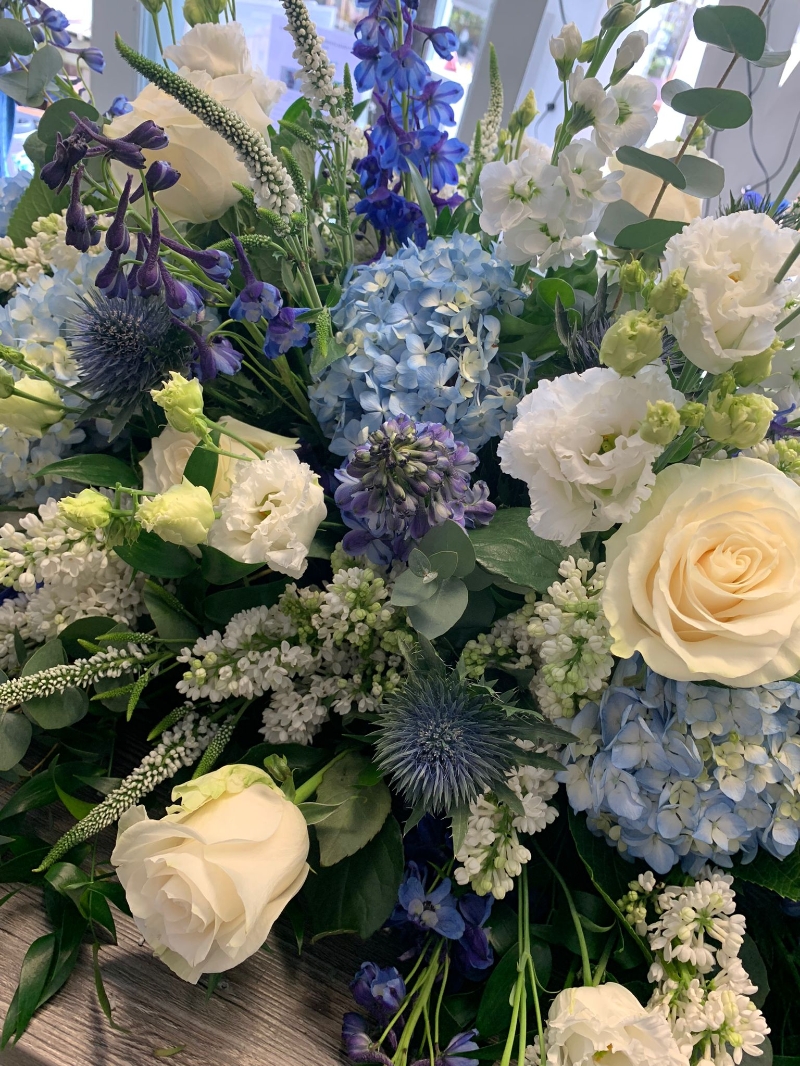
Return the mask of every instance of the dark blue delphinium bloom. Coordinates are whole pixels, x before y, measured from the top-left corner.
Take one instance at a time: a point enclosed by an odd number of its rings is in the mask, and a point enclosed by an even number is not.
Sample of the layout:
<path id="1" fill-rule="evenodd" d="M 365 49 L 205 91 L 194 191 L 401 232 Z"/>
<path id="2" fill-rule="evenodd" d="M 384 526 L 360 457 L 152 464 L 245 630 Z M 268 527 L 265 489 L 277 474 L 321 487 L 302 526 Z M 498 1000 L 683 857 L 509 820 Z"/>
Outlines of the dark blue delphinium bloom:
<path id="1" fill-rule="evenodd" d="M 405 415 L 387 421 L 354 450 L 336 474 L 341 483 L 335 494 L 335 500 L 349 529 L 343 541 L 343 550 L 354 556 L 366 553 L 374 562 L 385 563 L 394 558 L 406 560 L 414 544 L 433 527 L 452 519 L 463 527 L 487 524 L 496 509 L 488 500 L 488 489 L 482 481 L 471 487 L 470 475 L 477 465 L 477 458 L 466 445 L 456 441 L 451 432 L 439 423 L 417 422 Z"/>
<path id="2" fill-rule="evenodd" d="M 416 31 L 425 35 L 436 52 L 442 59 L 447 60 L 451 59 L 458 46 L 458 40 L 454 31 L 449 27 L 444 26 L 433 28 L 426 27 L 416 24 L 415 27 Z"/>
<path id="3" fill-rule="evenodd" d="M 158 210 L 154 209 L 152 213 L 150 238 L 145 242 L 146 252 L 145 259 L 135 274 L 135 289 L 141 296 L 150 297 L 159 292 L 162 284 L 159 255 L 160 247 L 160 223 Z"/>
<path id="4" fill-rule="evenodd" d="M 130 246 L 130 235 L 125 222 L 125 218 L 129 203 L 129 199 L 132 180 L 132 176 L 128 175 L 112 222 L 106 231 L 105 244 L 109 251 L 126 253 Z"/>
<path id="5" fill-rule="evenodd" d="M 94 224 L 96 220 L 96 215 L 87 216 L 85 209 L 80 199 L 80 187 L 84 169 L 81 165 L 75 172 L 73 180 L 70 201 L 65 214 L 66 228 L 65 243 L 83 252 L 87 252 L 89 248 L 98 242 L 101 234 Z"/>
<path id="6" fill-rule="evenodd" d="M 180 173 L 165 160 L 156 160 L 150 166 L 145 175 L 145 182 L 148 190 L 152 193 L 163 191 L 174 186 L 180 179 Z M 131 202 L 135 202 L 144 195 L 144 189 L 141 183 L 131 197 Z"/>
<path id="7" fill-rule="evenodd" d="M 435 887 L 428 891 L 417 867 L 411 863 L 405 879 L 398 890 L 399 914 L 394 915 L 394 922 L 402 914 L 406 920 L 426 932 L 435 932 L 448 940 L 459 940 L 464 934 L 465 922 L 458 909 L 456 901 L 451 891 L 452 886 L 449 878 L 445 878 Z"/>
<path id="8" fill-rule="evenodd" d="M 233 270 L 233 260 L 229 254 L 223 251 L 215 249 L 194 249 L 162 234 L 161 242 L 165 247 L 182 255 L 198 265 L 210 280 L 221 283 L 227 281 Z"/>
<path id="9" fill-rule="evenodd" d="M 452 1038 L 442 1053 L 435 1061 L 435 1066 L 480 1066 L 480 1059 L 464 1057 L 466 1052 L 477 1051 L 479 1046 L 475 1039 L 478 1034 L 478 1030 L 474 1029 L 467 1032 L 458 1034 Z"/>
<path id="10" fill-rule="evenodd" d="M 203 298 L 199 291 L 190 283 L 173 277 L 162 261 L 159 261 L 159 268 L 164 289 L 164 295 L 165 301 L 172 314 L 181 319 L 189 318 L 197 314 L 203 309 L 204 303 Z"/>
<path id="11" fill-rule="evenodd" d="M 263 318 L 271 320 L 277 316 L 282 307 L 282 299 L 279 291 L 274 285 L 257 279 L 241 242 L 236 235 L 231 235 L 245 284 L 243 289 L 236 297 L 230 307 L 229 311 L 231 318 L 240 321 L 258 322 Z"/>
<path id="12" fill-rule="evenodd" d="M 56 192 L 61 192 L 69 181 L 73 168 L 86 156 L 88 149 L 88 139 L 81 134 L 75 135 L 65 138 L 57 130 L 55 151 L 52 160 L 43 166 L 40 175 L 45 184 Z"/>
<path id="13" fill-rule="evenodd" d="M 367 1031 L 367 1022 L 362 1016 L 354 1012 L 349 1012 L 343 1017 L 342 1038 L 347 1056 L 351 1062 L 359 1064 L 377 1064 L 377 1066 L 392 1066 L 392 1060 L 381 1051 L 377 1050 Z"/>
<path id="14" fill-rule="evenodd" d="M 380 968 L 374 962 L 364 962 L 349 986 L 357 1004 L 380 1022 L 385 1023 L 397 1013 L 406 995 L 406 987 L 402 976 L 395 967 Z"/>
<path id="15" fill-rule="evenodd" d="M 430 80 L 420 94 L 412 99 L 412 107 L 416 116 L 424 123 L 435 126 L 445 125 L 450 126 L 455 125 L 456 120 L 452 105 L 462 98 L 464 93 L 463 87 L 455 82 L 444 80 Z"/>
<path id="16" fill-rule="evenodd" d="M 362 40 L 356 42 L 352 50 L 353 54 L 359 61 L 352 73 L 359 92 L 365 92 L 375 87 L 376 69 L 381 53 L 379 46 Z"/>
<path id="17" fill-rule="evenodd" d="M 421 169 L 424 177 L 430 176 L 431 182 L 434 188 L 441 189 L 448 185 L 456 185 L 458 181 L 458 173 L 456 164 L 462 161 L 470 150 L 465 143 L 455 138 L 449 138 L 444 132 L 435 145 L 431 147 L 427 155 L 427 160 Z"/>
<path id="18" fill-rule="evenodd" d="M 302 347 L 307 343 L 310 332 L 309 324 L 296 321 L 298 315 L 305 312 L 307 308 L 293 308 L 284 306 L 274 318 L 267 325 L 264 347 L 264 353 L 267 359 L 274 359 L 286 354 L 292 347 Z"/>
<path id="19" fill-rule="evenodd" d="M 105 68 L 105 59 L 103 53 L 100 49 L 93 47 L 81 49 L 78 53 L 79 58 L 83 60 L 91 70 L 97 73 L 102 74 Z"/>
<path id="20" fill-rule="evenodd" d="M 58 32 L 66 30 L 69 25 L 69 19 L 64 13 L 51 7 L 45 7 L 41 9 L 40 18 L 41 23 L 52 31 Z"/>
<path id="21" fill-rule="evenodd" d="M 227 338 L 218 336 L 206 338 L 196 329 L 183 322 L 179 322 L 180 327 L 192 340 L 194 347 L 191 357 L 192 368 L 196 377 L 202 382 L 214 379 L 220 373 L 232 375 L 238 372 L 241 367 L 242 355 Z"/>
<path id="22" fill-rule="evenodd" d="M 419 247 L 425 247 L 428 240 L 427 226 L 421 210 L 417 204 L 383 187 L 379 187 L 354 206 L 355 213 L 364 215 L 382 237 L 377 254 L 381 255 L 386 250 L 388 237 L 392 236 L 399 247 L 411 239 Z"/>
<path id="23" fill-rule="evenodd" d="M 95 280 L 95 287 L 104 295 L 111 298 L 125 298 L 129 290 L 128 282 L 122 264 L 123 250 L 113 251 L 106 263 L 99 272 Z"/>
<path id="24" fill-rule="evenodd" d="M 131 112 L 133 108 L 128 98 L 124 95 L 120 94 L 114 98 L 106 113 L 111 117 L 118 117 Z"/>
<path id="25" fill-rule="evenodd" d="M 135 406 L 143 394 L 164 381 L 170 370 L 184 370 L 190 360 L 191 343 L 174 324 L 168 309 L 161 298 L 145 299 L 129 292 L 124 298 L 106 296 L 99 293 L 81 300 L 83 311 L 68 323 L 68 339 L 78 367 L 78 386 L 99 401 L 123 409 Z"/>
<path id="26" fill-rule="evenodd" d="M 494 900 L 490 894 L 481 897 L 471 891 L 458 899 L 458 908 L 465 922 L 465 929 L 464 933 L 453 949 L 453 962 L 465 977 L 472 980 L 482 980 L 485 976 L 485 971 L 494 963 L 494 954 L 485 931 L 484 926 L 490 915 Z"/>
<path id="27" fill-rule="evenodd" d="M 482 793 L 505 781 L 505 776 L 518 760 L 519 750 L 510 737 L 506 708 L 483 687 L 472 684 L 455 670 L 432 669 L 419 662 L 409 673 L 407 683 L 384 703 L 376 740 L 378 762 L 408 805 L 435 813 L 444 813 L 469 803 Z"/>

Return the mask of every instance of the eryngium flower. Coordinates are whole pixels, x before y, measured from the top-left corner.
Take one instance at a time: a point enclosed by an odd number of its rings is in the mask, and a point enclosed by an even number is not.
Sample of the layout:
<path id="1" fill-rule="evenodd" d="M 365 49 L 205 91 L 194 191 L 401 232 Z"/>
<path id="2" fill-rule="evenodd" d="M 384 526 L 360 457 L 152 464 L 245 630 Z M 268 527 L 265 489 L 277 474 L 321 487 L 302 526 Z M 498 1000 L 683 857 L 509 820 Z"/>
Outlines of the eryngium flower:
<path id="1" fill-rule="evenodd" d="M 406 559 L 415 541 L 419 541 L 429 529 L 450 519 L 468 528 L 488 523 L 496 509 L 488 500 L 488 488 L 483 481 L 470 486 L 470 475 L 479 461 L 465 444 L 456 441 L 450 431 L 440 423 L 416 422 L 402 414 L 386 422 L 357 447 L 336 474 L 341 483 L 334 497 L 350 530 L 343 540 L 344 551 L 355 556 L 366 553 L 373 561 L 384 564 L 395 558 Z"/>
<path id="2" fill-rule="evenodd" d="M 167 377 L 169 371 L 184 368 L 191 357 L 192 345 L 184 332 L 173 323 L 167 305 L 159 298 L 146 299 L 130 293 L 124 298 L 110 297 L 97 293 L 80 299 L 84 311 L 68 322 L 68 340 L 79 369 L 78 386 L 98 400 L 122 409 L 132 407 L 145 392 L 158 385 Z"/>
<path id="3" fill-rule="evenodd" d="M 408 804 L 435 813 L 443 813 L 468 804 L 484 792 L 503 782 L 519 756 L 519 749 L 511 738 L 506 709 L 487 691 L 443 667 L 439 670 L 414 669 L 410 671 L 408 683 L 384 704 L 376 745 L 379 765 Z"/>

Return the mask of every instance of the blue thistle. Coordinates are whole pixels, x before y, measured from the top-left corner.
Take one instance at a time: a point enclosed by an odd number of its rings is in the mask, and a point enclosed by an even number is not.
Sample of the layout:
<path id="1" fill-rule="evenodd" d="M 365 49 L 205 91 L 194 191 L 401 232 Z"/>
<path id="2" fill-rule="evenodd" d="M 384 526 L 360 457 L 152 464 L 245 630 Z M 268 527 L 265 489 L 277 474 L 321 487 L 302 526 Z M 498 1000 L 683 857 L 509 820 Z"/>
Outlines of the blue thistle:
<path id="1" fill-rule="evenodd" d="M 511 738 L 506 709 L 485 689 L 446 669 L 425 669 L 415 662 L 406 684 L 384 704 L 376 745 L 379 767 L 391 776 L 394 785 L 409 805 L 434 813 L 444 813 L 469 803 L 485 791 L 503 783 L 506 775 L 519 760 L 519 750 Z"/>
<path id="2" fill-rule="evenodd" d="M 145 299 L 130 292 L 123 298 L 96 293 L 80 299 L 84 311 L 68 322 L 68 337 L 72 353 L 78 365 L 78 387 L 95 397 L 97 401 L 124 410 L 132 409 L 144 393 L 162 382 L 170 371 L 184 368 L 191 358 L 192 342 L 173 321 L 166 305 L 160 298 Z"/>

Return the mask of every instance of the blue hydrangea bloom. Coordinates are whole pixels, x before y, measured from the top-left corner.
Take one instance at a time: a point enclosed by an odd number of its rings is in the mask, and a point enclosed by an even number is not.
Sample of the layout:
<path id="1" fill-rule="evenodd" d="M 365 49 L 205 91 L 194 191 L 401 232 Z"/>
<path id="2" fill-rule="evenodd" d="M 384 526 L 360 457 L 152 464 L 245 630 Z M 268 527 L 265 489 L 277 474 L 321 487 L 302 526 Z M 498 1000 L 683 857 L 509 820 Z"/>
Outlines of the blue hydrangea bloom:
<path id="1" fill-rule="evenodd" d="M 32 175 L 25 171 L 19 171 L 15 176 L 0 178 L 0 236 L 6 236 L 10 219 L 21 198 L 31 181 Z"/>
<path id="2" fill-rule="evenodd" d="M 566 747 L 563 758 L 567 768 L 558 777 L 565 782 L 572 809 L 587 812 L 589 828 L 630 857 L 641 858 L 660 875 L 679 862 L 693 876 L 707 862 L 729 868 L 736 853 L 745 862 L 753 860 L 760 845 L 779 860 L 791 854 L 800 839 L 800 792 L 797 787 L 800 770 L 800 684 L 786 681 L 744 689 L 669 680 L 645 668 L 639 656 L 620 663 L 600 703 L 587 703 L 574 719 L 559 722 L 576 735 L 576 742 Z"/>
<path id="3" fill-rule="evenodd" d="M 450 238 L 438 237 L 422 249 L 410 243 L 394 255 L 355 269 L 332 316 L 348 355 L 329 366 L 310 390 L 312 408 L 329 438 L 333 454 L 347 455 L 388 419 L 406 415 L 415 420 L 441 423 L 474 451 L 509 428 L 526 384 L 527 364 L 523 357 L 518 371 L 505 369 L 498 358 L 499 312 L 519 312 L 522 294 L 514 287 L 511 265 L 484 249 L 474 236 L 457 232 Z"/>

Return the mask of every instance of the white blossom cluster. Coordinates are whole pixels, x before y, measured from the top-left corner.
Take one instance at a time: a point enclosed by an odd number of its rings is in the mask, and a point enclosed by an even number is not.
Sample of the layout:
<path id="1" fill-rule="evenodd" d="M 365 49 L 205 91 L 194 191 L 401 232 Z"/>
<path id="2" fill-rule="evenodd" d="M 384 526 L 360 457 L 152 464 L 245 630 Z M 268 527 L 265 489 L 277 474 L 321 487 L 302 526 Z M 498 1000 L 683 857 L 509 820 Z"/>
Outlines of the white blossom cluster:
<path id="1" fill-rule="evenodd" d="M 541 831 L 555 820 L 559 810 L 548 803 L 559 789 L 552 771 L 521 765 L 508 774 L 507 784 L 523 804 L 524 815 L 516 814 L 506 803 L 487 792 L 472 803 L 464 840 L 455 857 L 460 865 L 453 871 L 457 884 L 469 884 L 478 895 L 492 894 L 496 899 L 501 899 L 513 889 L 514 879 L 531 857 L 531 851 L 520 842 L 519 832 L 531 835 Z M 518 741 L 519 746 L 529 749 L 533 747 L 531 742 Z"/>
<path id="2" fill-rule="evenodd" d="M 496 623 L 489 634 L 482 634 L 465 646 L 464 659 L 469 675 L 480 678 L 488 665 L 497 665 L 519 671 L 535 668 L 531 689 L 543 713 L 551 719 L 570 718 L 589 700 L 597 698 L 605 688 L 613 667 L 613 659 L 610 653 L 611 639 L 600 601 L 606 566 L 603 562 L 596 567 L 587 559 L 575 559 L 570 556 L 561 563 L 558 573 L 565 579 L 548 587 L 548 598 L 536 603 L 535 593 L 529 593 L 524 606 Z"/>
<path id="3" fill-rule="evenodd" d="M 657 884 L 654 875 L 649 871 L 630 883 L 630 890 L 619 904 L 640 936 L 646 935 L 655 957 L 648 976 L 655 988 L 648 1007 L 663 1013 L 683 1054 L 701 1066 L 739 1066 L 744 1056 L 760 1056 L 769 1030 L 762 1014 L 751 998 L 757 991 L 739 957 L 745 935 L 745 918 L 737 912 L 732 876 L 706 865 L 693 885 L 683 886 Z M 655 910 L 656 920 L 647 923 L 648 910 Z"/>
<path id="4" fill-rule="evenodd" d="M 32 223 L 33 235 L 26 238 L 24 247 L 16 246 L 8 236 L 0 236 L 0 291 L 8 292 L 21 284 L 33 284 L 43 275 L 49 275 L 58 270 L 74 270 L 83 256 L 95 256 L 106 252 L 102 243 L 92 247 L 86 254 L 65 243 L 66 229 L 65 212 L 47 214 Z"/>
<path id="5" fill-rule="evenodd" d="M 0 602 L 0 668 L 14 667 L 17 662 L 14 646 L 15 629 L 26 643 L 39 643 L 52 638 L 73 621 L 88 616 L 108 617 L 122 623 L 132 623 L 144 610 L 142 595 L 144 574 L 135 575 L 131 567 L 105 545 L 103 531 L 88 533 L 71 528 L 59 511 L 56 499 L 39 506 L 39 512 L 26 515 L 19 520 L 19 529 L 9 523 L 0 527 L 0 585 L 19 594 Z"/>
<path id="6" fill-rule="evenodd" d="M 387 584 L 369 568 L 340 569 L 323 588 L 289 586 L 276 606 L 251 608 L 234 616 L 222 634 L 216 631 L 182 651 L 177 659 L 188 667 L 177 687 L 190 700 L 208 699 L 215 704 L 233 696 L 255 698 L 270 694 L 263 712 L 263 733 L 268 742 L 308 743 L 330 713 L 373 712 L 401 681 L 402 658 L 398 652 L 400 639 L 407 634 L 405 612 L 389 605 Z"/>

